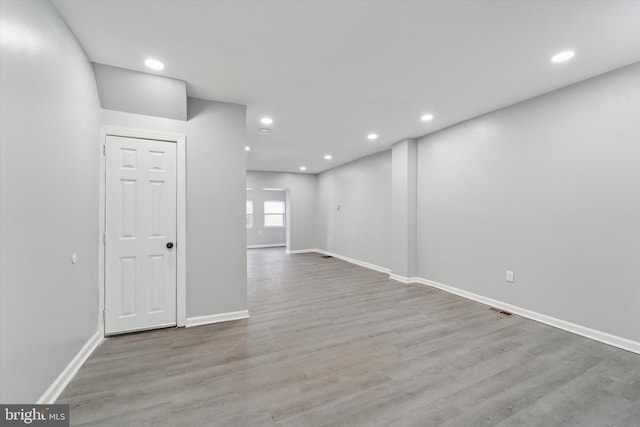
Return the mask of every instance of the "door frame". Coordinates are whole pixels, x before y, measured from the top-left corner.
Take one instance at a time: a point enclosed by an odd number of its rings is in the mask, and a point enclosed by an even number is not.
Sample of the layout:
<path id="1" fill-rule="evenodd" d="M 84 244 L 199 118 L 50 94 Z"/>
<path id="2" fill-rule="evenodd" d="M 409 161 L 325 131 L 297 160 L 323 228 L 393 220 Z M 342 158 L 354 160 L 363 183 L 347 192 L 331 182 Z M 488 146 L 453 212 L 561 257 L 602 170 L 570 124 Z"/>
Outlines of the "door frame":
<path id="1" fill-rule="evenodd" d="M 100 160 L 99 183 L 99 208 L 98 223 L 99 227 L 98 242 L 98 328 L 105 337 L 105 324 L 104 320 L 105 304 L 105 259 L 106 253 L 105 248 L 106 210 L 106 165 L 105 148 L 107 136 L 114 136 L 165 141 L 176 143 L 176 206 L 177 210 L 176 223 L 176 321 L 177 328 L 186 326 L 186 137 L 183 133 L 159 132 L 122 127 L 102 126 L 100 132 L 99 156 Z"/>

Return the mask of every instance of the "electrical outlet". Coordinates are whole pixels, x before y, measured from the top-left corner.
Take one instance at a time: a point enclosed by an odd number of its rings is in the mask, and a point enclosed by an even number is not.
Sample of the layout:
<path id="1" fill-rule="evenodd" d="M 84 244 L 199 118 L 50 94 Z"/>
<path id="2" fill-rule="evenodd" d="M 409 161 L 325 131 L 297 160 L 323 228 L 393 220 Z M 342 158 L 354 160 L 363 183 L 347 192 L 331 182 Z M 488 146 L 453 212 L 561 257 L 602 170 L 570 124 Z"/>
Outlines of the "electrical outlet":
<path id="1" fill-rule="evenodd" d="M 506 273 L 506 281 L 512 283 L 514 282 L 514 272 L 512 271 L 507 270 Z"/>

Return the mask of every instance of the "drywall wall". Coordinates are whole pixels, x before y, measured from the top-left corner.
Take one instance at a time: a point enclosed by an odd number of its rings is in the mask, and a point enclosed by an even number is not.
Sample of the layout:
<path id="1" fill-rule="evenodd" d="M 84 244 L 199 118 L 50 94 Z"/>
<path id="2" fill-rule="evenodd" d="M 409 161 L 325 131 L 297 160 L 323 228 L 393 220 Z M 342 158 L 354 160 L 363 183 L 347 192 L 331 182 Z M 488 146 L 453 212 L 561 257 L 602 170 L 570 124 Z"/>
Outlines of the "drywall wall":
<path id="1" fill-rule="evenodd" d="M 95 63 L 93 65 L 102 108 L 107 109 L 184 121 L 187 117 L 187 105 L 186 82 L 181 80 Z"/>
<path id="2" fill-rule="evenodd" d="M 634 341 L 640 341 L 640 220 L 640 64 L 635 64 L 469 121 L 421 139 L 418 148 L 418 271 L 420 277 Z M 505 270 L 515 271 L 515 283 L 505 282 Z"/>
<path id="3" fill-rule="evenodd" d="M 395 144 L 392 148 L 392 172 L 391 183 L 392 187 L 391 206 L 391 263 L 390 267 L 392 276 L 405 281 L 416 276 L 417 268 L 417 261 L 416 257 L 417 245 L 417 141 L 413 139 L 406 139 Z"/>
<path id="4" fill-rule="evenodd" d="M 284 227 L 264 227 L 264 202 L 273 200 L 285 202 L 285 207 L 287 198 L 286 190 L 267 190 L 253 189 L 247 191 L 247 200 L 253 202 L 253 226 L 247 228 L 247 247 L 285 246 L 286 246 L 286 221 Z"/>
<path id="5" fill-rule="evenodd" d="M 246 197 L 246 107 L 241 105 L 188 98 L 187 149 L 187 318 L 247 310 L 245 201 Z"/>
<path id="6" fill-rule="evenodd" d="M 296 173 L 289 173 L 267 172 L 247 171 L 246 188 L 268 188 L 287 189 L 289 198 L 288 202 L 287 231 L 287 251 L 302 251 L 317 248 L 316 237 L 316 203 L 317 179 L 316 175 Z"/>
<path id="7" fill-rule="evenodd" d="M 161 132 L 181 133 L 186 134 L 187 168 L 187 247 L 186 251 L 187 299 L 187 318 L 220 314 L 247 310 L 246 271 L 246 252 L 245 206 L 246 154 L 244 150 L 246 131 L 245 106 L 188 98 L 189 122 L 116 111 L 102 110 L 102 125 Z"/>
<path id="8" fill-rule="evenodd" d="M 108 127 L 126 128 L 130 129 L 147 131 L 152 132 L 165 132 L 172 133 L 187 134 L 187 122 L 183 121 L 130 113 L 119 111 L 103 109 L 101 115 L 101 125 Z"/>
<path id="9" fill-rule="evenodd" d="M 100 108 L 92 66 L 74 36 L 49 2 L 21 1 L 1 1 L 0 24 L 2 28 L 0 46 L 0 214 L 0 403 L 35 403 L 93 335 L 97 332 L 98 320 L 97 259 L 98 255 L 98 221 L 99 118 Z M 71 262 L 72 252 L 78 256 L 76 265 Z"/>
<path id="10" fill-rule="evenodd" d="M 318 175 L 318 211 L 317 223 L 319 248 L 350 258 L 388 269 L 391 264 L 390 254 L 391 230 L 391 181 L 392 151 L 387 151 L 366 157 L 322 173 Z"/>

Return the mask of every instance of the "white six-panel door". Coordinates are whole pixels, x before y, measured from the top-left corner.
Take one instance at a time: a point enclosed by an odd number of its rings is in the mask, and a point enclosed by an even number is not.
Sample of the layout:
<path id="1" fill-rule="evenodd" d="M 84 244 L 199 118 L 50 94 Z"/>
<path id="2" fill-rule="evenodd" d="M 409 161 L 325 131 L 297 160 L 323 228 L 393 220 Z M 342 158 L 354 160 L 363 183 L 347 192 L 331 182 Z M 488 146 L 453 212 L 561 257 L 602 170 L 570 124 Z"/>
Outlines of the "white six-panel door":
<path id="1" fill-rule="evenodd" d="M 170 142 L 112 136 L 106 136 L 106 198 L 105 235 L 105 334 L 113 334 L 176 325 L 176 144 Z"/>

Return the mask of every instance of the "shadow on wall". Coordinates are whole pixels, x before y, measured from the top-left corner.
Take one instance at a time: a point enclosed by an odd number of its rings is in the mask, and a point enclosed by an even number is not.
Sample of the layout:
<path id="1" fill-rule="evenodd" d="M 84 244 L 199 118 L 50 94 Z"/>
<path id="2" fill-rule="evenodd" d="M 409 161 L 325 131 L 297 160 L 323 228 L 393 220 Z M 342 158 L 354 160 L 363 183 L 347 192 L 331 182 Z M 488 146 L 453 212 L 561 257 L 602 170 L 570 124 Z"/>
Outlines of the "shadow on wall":
<path id="1" fill-rule="evenodd" d="M 187 110 L 187 122 L 197 117 L 202 113 L 206 111 L 206 112 L 210 113 L 215 110 L 222 107 L 224 105 L 237 105 L 241 107 L 246 107 L 242 104 L 228 103 L 221 103 L 218 101 L 212 101 L 196 98 L 188 97 Z M 200 101 L 198 102 L 191 102 L 193 101 Z"/>

